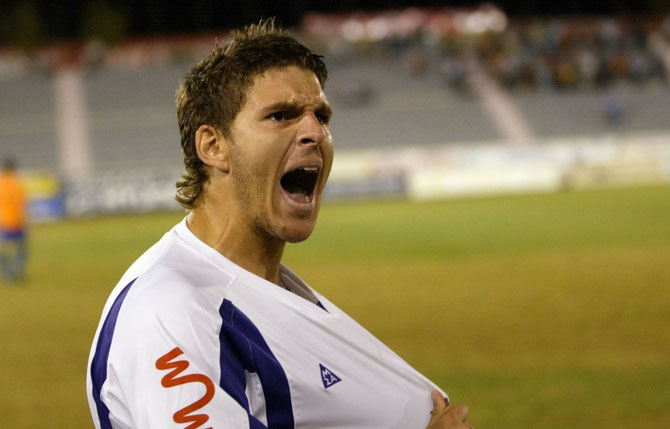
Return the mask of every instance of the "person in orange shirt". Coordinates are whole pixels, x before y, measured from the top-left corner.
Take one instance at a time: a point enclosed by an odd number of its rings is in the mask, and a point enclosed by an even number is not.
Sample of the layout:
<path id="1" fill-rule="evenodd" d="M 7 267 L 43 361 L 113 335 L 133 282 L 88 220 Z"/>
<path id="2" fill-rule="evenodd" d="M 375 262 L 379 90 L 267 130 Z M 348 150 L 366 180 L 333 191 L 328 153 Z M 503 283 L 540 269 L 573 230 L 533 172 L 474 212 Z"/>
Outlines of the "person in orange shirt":
<path id="1" fill-rule="evenodd" d="M 26 251 L 26 226 L 27 216 L 26 209 L 27 201 L 25 189 L 16 171 L 15 162 L 11 159 L 5 159 L 0 172 L 0 257 L 3 280 L 10 282 L 16 282 L 21 280 L 25 277 Z"/>

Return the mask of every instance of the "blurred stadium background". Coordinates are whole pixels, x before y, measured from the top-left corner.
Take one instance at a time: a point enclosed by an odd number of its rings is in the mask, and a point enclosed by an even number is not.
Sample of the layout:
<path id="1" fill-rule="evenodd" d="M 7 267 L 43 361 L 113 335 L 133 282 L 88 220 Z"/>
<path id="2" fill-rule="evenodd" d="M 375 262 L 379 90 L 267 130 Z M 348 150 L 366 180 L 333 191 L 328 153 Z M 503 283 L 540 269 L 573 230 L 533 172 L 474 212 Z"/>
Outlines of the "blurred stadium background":
<path id="1" fill-rule="evenodd" d="M 128 264 L 183 215 L 173 198 L 181 160 L 173 97 L 180 75 L 233 26 L 255 21 L 261 16 L 278 16 L 305 44 L 324 55 L 331 75 L 325 89 L 335 111 L 332 127 L 337 152 L 319 227 L 307 244 L 289 247 L 286 260 L 299 272 L 445 388 L 455 400 L 469 403 L 476 427 L 670 427 L 670 162 L 670 6 L 663 1 L 615 2 L 606 9 L 583 2 L 563 4 L 490 4 L 423 2 L 292 1 L 284 7 L 254 0 L 236 4 L 195 1 L 169 6 L 147 0 L 123 7 L 105 1 L 5 2 L 0 7 L 0 156 L 15 157 L 31 193 L 31 275 L 23 288 L 0 288 L 0 410 L 8 427 L 88 427 L 83 374 L 89 345 L 106 295 Z"/>

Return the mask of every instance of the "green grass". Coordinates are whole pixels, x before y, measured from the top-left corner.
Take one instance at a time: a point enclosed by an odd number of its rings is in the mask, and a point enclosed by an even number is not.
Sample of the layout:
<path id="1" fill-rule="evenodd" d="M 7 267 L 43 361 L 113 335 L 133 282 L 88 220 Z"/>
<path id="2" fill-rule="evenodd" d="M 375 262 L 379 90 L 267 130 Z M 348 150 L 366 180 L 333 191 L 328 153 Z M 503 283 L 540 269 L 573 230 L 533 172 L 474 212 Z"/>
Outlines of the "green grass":
<path id="1" fill-rule="evenodd" d="M 306 243 L 288 246 L 284 262 L 448 392 L 453 400 L 470 405 L 470 422 L 478 428 L 670 427 L 670 186 L 414 203 L 398 201 L 325 204 L 315 233 Z M 88 351 L 106 297 L 124 270 L 139 254 L 182 217 L 179 212 L 70 221 L 36 226 L 31 232 L 30 278 L 21 288 L 0 288 L 0 409 L 3 427 L 38 428 L 91 428 L 85 396 L 84 378 Z"/>

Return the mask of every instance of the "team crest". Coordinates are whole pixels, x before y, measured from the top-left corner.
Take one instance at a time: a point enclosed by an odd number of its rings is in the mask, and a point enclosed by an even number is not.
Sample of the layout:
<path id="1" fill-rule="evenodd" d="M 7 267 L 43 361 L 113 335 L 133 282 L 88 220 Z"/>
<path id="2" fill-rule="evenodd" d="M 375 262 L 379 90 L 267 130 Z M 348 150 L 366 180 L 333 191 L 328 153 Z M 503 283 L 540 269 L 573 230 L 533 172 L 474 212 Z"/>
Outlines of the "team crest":
<path id="1" fill-rule="evenodd" d="M 326 389 L 341 381 L 341 378 L 337 376 L 337 375 L 320 363 L 319 365 L 323 384 Z"/>

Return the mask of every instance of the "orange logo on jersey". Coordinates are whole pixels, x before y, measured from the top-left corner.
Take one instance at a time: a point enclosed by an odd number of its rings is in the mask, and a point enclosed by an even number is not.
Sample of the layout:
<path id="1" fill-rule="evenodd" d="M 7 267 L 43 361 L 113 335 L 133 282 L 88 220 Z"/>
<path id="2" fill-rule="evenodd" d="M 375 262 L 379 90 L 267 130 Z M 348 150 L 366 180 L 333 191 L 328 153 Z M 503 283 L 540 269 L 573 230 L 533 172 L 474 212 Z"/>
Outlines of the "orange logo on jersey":
<path id="1" fill-rule="evenodd" d="M 173 416 L 173 420 L 177 423 L 192 423 L 184 429 L 196 429 L 203 425 L 209 420 L 209 416 L 205 414 L 190 414 L 206 406 L 213 398 L 215 390 L 215 386 L 211 379 L 202 374 L 192 374 L 180 376 L 189 366 L 189 362 L 186 360 L 172 361 L 177 357 L 183 354 L 182 350 L 177 347 L 159 358 L 156 362 L 155 365 L 158 370 L 173 370 L 161 379 L 161 385 L 166 388 L 177 386 L 189 383 L 202 383 L 206 389 L 204 396 L 195 402 L 177 411 Z M 210 427 L 204 429 L 213 429 Z"/>

